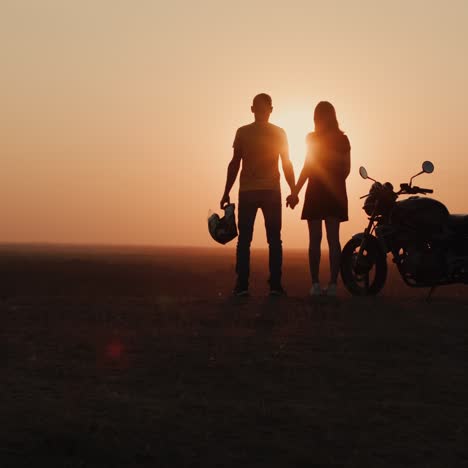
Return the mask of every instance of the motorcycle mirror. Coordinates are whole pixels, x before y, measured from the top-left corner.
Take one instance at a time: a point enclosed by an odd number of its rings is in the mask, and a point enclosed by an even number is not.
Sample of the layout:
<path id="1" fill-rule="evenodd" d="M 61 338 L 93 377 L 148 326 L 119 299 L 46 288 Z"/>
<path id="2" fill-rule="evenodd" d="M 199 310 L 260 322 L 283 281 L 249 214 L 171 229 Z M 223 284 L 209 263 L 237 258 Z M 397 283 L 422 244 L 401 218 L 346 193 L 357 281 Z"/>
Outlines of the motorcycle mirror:
<path id="1" fill-rule="evenodd" d="M 367 179 L 368 178 L 368 174 L 366 169 L 364 169 L 366 168 L 362 166 L 359 168 L 359 172 L 360 176 L 364 179 Z"/>
<path id="2" fill-rule="evenodd" d="M 432 162 L 428 161 L 424 161 L 422 165 L 422 171 L 421 171 L 417 174 L 413 176 L 410 180 L 409 186 L 411 187 L 412 185 L 412 180 L 416 177 L 424 173 L 428 173 L 429 174 L 433 172 L 434 168 L 434 166 Z"/>
<path id="3" fill-rule="evenodd" d="M 422 165 L 422 168 L 423 172 L 429 174 L 433 172 L 434 170 L 434 166 L 432 162 L 428 161 L 424 161 Z"/>

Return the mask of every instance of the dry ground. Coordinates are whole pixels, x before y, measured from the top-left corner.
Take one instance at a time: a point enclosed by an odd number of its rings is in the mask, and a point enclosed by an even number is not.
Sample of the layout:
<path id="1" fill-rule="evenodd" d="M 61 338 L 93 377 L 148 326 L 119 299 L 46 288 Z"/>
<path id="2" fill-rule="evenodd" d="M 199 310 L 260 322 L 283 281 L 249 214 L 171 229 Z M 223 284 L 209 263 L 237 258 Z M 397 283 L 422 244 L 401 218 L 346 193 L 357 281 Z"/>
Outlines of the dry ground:
<path id="1" fill-rule="evenodd" d="M 1 387 L 0 467 L 62 467 L 185 466 L 202 467 L 339 467 L 449 467 L 468 466 L 468 287 L 441 288 L 430 303 L 424 301 L 425 291 L 410 290 L 393 274 L 382 296 L 371 299 L 355 299 L 343 292 L 337 300 L 312 300 L 305 297 L 309 282 L 304 252 L 285 252 L 285 283 L 290 297 L 273 300 L 266 297 L 266 253 L 254 252 L 252 297 L 236 301 L 227 296 L 233 282 L 233 255 L 224 249 L 134 249 L 20 248 L 7 246 L 0 249 Z"/>

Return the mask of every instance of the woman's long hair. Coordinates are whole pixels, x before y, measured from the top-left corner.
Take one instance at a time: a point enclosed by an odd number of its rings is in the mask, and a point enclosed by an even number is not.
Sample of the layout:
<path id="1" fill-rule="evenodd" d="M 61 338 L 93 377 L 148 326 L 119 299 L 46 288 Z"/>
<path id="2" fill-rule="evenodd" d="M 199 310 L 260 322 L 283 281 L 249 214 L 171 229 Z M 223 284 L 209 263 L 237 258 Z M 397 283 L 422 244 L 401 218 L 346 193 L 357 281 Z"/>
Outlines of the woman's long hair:
<path id="1" fill-rule="evenodd" d="M 322 101 L 317 104 L 314 112 L 314 116 L 315 132 L 320 135 L 330 132 L 335 133 L 339 133 L 343 134 L 342 130 L 339 127 L 334 106 L 330 102 L 326 101 Z"/>

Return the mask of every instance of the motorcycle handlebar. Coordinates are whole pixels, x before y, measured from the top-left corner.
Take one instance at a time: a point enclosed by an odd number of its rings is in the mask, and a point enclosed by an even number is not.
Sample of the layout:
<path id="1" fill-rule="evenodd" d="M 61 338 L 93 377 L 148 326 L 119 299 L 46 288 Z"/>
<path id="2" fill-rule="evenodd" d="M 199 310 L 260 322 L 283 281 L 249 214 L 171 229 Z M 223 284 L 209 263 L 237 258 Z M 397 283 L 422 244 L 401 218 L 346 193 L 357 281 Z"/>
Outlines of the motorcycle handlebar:
<path id="1" fill-rule="evenodd" d="M 411 188 L 413 194 L 414 193 L 420 193 L 422 194 L 433 193 L 433 190 L 431 189 L 422 188 L 415 186 Z"/>
<path id="2" fill-rule="evenodd" d="M 432 189 L 421 188 L 416 186 L 411 187 L 407 184 L 400 184 L 401 189 L 399 193 L 416 194 L 426 194 L 433 193 Z"/>
<path id="3" fill-rule="evenodd" d="M 402 194 L 425 194 L 431 194 L 433 193 L 433 189 L 420 188 L 420 187 L 415 186 L 411 187 L 407 184 L 401 184 L 400 187 L 401 187 L 400 191 L 396 193 L 397 195 Z M 367 198 L 370 194 L 369 192 L 368 194 L 361 196 L 360 199 L 362 199 Z"/>

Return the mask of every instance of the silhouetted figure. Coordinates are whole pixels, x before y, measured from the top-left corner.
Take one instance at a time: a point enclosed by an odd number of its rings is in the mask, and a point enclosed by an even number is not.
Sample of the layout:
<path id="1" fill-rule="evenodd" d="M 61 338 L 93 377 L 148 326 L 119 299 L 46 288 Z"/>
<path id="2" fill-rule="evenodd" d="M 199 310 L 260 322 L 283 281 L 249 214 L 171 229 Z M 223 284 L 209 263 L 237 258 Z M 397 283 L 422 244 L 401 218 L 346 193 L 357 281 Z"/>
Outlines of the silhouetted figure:
<path id="1" fill-rule="evenodd" d="M 230 202 L 229 193 L 235 181 L 242 161 L 242 169 L 240 177 L 238 212 L 238 237 L 236 266 L 237 280 L 233 293 L 234 295 L 248 295 L 250 264 L 250 249 L 257 210 L 261 209 L 264 215 L 267 238 L 269 246 L 270 292 L 273 296 L 284 294 L 281 281 L 282 271 L 282 246 L 281 235 L 282 209 L 278 163 L 280 156 L 285 177 L 292 191 L 295 185 L 294 171 L 290 161 L 286 132 L 281 128 L 268 122 L 273 109 L 271 97 L 266 94 L 258 94 L 253 100 L 252 110 L 256 121 L 238 129 L 233 144 L 233 157 L 228 167 L 225 190 L 220 204 L 222 209 L 225 204 Z"/>
<path id="2" fill-rule="evenodd" d="M 320 252 L 322 233 L 322 221 L 325 221 L 329 249 L 330 269 L 331 273 L 327 294 L 332 296 L 336 295 L 336 286 L 339 269 L 341 249 L 339 238 L 339 230 L 340 222 L 348 220 L 348 205 L 345 181 L 350 171 L 350 144 L 348 138 L 339 128 L 334 107 L 331 103 L 323 101 L 316 106 L 314 114 L 315 131 L 307 135 L 306 139 L 308 148 L 303 168 L 295 188 L 287 199 L 289 204 L 293 208 L 298 202 L 298 195 L 306 180 L 308 184 L 301 218 L 308 221 L 309 235 L 309 260 L 312 283 L 311 295 L 317 295 L 321 294 L 319 278 Z"/>

